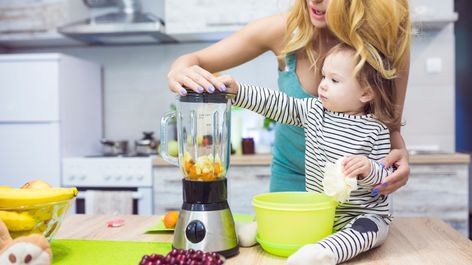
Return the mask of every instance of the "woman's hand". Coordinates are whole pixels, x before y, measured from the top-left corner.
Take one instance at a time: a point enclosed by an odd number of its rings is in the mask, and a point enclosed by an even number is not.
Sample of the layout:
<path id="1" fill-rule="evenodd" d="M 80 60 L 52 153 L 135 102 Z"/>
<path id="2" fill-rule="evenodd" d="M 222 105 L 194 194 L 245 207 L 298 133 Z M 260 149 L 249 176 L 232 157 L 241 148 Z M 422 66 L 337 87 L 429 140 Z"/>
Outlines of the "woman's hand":
<path id="1" fill-rule="evenodd" d="M 187 94 L 186 88 L 194 91 L 200 93 L 206 91 L 210 93 L 214 92 L 216 88 L 221 91 L 226 91 L 226 86 L 214 76 L 214 75 L 197 65 L 194 65 L 189 67 L 178 70 L 172 70 L 167 74 L 169 88 L 170 90 L 183 96 Z"/>
<path id="2" fill-rule="evenodd" d="M 350 177 L 360 177 L 361 179 L 369 175 L 371 171 L 371 163 L 369 159 L 365 156 L 361 155 L 351 155 L 353 156 L 348 156 L 342 161 L 343 171 L 344 175 Z"/>
<path id="3" fill-rule="evenodd" d="M 407 150 L 403 149 L 393 149 L 385 158 L 380 161 L 385 167 L 385 168 L 389 168 L 393 165 L 397 168 L 392 174 L 388 176 L 383 180 L 382 184 L 376 186 L 375 189 L 378 189 L 379 193 L 386 195 L 390 194 L 394 192 L 398 189 L 406 184 L 408 180 L 410 172 L 409 161 L 409 156 Z"/>

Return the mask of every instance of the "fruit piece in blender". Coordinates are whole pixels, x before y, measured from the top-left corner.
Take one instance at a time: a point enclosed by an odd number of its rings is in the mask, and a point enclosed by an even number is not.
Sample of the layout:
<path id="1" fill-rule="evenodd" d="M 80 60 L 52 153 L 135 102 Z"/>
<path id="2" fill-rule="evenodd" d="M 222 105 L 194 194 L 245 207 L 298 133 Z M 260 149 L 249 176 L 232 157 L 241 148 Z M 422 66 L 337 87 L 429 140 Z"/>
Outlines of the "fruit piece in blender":
<path id="1" fill-rule="evenodd" d="M 188 178 L 192 180 L 197 180 L 210 181 L 215 180 L 223 176 L 225 172 L 225 168 L 221 165 L 221 160 L 217 154 L 214 159 L 212 155 L 204 155 L 197 158 L 196 163 L 187 151 L 184 155 L 184 169 Z"/>

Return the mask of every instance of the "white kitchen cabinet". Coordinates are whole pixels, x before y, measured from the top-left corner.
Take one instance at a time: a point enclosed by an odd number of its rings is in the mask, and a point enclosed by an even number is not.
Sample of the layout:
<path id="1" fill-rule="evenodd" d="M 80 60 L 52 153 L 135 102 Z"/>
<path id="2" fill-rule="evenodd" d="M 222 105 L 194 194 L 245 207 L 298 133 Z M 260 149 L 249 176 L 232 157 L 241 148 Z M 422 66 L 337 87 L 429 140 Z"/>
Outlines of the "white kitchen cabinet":
<path id="1" fill-rule="evenodd" d="M 231 167 L 228 179 L 229 185 L 228 191 L 229 195 L 229 201 L 230 207 L 233 213 L 253 214 L 254 212 L 252 204 L 252 200 L 255 195 L 269 192 L 269 186 L 271 170 L 270 166 L 265 165 L 261 166 L 246 166 L 239 165 Z"/>
<path id="2" fill-rule="evenodd" d="M 81 43 L 65 37 L 57 32 L 56 28 L 65 24 L 85 18 L 89 16 L 89 10 L 81 0 L 34 0 L 23 1 L 5 0 L 0 2 L 0 14 L 2 15 L 0 21 L 0 45 L 8 47 L 58 46 L 71 45 L 77 45 Z"/>
<path id="3" fill-rule="evenodd" d="M 165 0 L 165 11 L 166 33 L 180 41 L 188 41 L 203 40 L 207 41 L 218 40 L 230 33 L 238 30 L 252 20 L 282 12 L 289 10 L 290 4 L 290 0 L 246 0 L 242 1 L 226 0 Z"/>
<path id="4" fill-rule="evenodd" d="M 432 216 L 442 219 L 464 235 L 468 237 L 468 178 L 469 174 L 468 169 L 468 164 L 413 164 L 411 167 L 411 173 L 409 179 L 408 184 L 391 195 L 393 203 L 393 212 L 394 216 Z"/>
<path id="5" fill-rule="evenodd" d="M 268 192 L 269 188 L 270 166 L 242 166 L 238 165 L 230 167 L 230 172 L 228 176 L 228 202 L 233 213 L 253 213 L 252 200 L 253 196 L 262 193 Z M 182 194 L 182 176 L 178 168 L 170 165 L 168 166 L 158 166 L 154 168 L 155 184 L 155 214 L 163 214 L 168 211 L 180 209 L 183 201 Z"/>
<path id="6" fill-rule="evenodd" d="M 158 166 L 154 168 L 154 184 L 155 182 L 154 191 L 154 213 L 159 215 L 161 214 L 165 214 L 167 211 L 180 210 L 183 201 L 182 192 L 182 174 L 178 167 L 170 165 L 166 166 Z"/>

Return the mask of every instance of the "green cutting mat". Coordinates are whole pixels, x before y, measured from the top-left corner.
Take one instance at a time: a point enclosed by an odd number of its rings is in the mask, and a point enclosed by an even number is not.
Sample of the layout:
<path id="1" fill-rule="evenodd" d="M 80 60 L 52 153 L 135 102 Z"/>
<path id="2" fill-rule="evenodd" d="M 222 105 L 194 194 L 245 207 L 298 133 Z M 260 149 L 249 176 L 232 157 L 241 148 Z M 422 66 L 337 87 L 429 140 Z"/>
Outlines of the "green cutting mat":
<path id="1" fill-rule="evenodd" d="M 165 255 L 172 249 L 171 243 L 155 242 L 142 242 L 120 241 L 88 240 L 53 240 L 51 244 L 53 253 L 53 265 L 74 265 L 97 264 L 129 265 L 138 264 L 144 254 L 145 255 L 155 253 Z"/>

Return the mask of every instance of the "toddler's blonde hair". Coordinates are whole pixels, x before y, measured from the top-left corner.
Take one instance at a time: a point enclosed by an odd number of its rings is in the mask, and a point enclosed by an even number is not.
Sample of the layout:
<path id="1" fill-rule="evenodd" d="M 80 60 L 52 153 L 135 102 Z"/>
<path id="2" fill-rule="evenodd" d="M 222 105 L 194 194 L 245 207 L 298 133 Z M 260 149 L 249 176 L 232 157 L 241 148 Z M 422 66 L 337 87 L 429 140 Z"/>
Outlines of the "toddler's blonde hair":
<path id="1" fill-rule="evenodd" d="M 362 64 L 361 68 L 358 68 L 361 57 L 356 55 L 357 53 L 354 48 L 344 43 L 340 43 L 331 48 L 320 61 L 323 62 L 330 55 L 343 52 L 349 53 L 355 61 L 356 65 L 355 69 L 352 73 L 359 83 L 362 89 L 372 89 L 373 93 L 375 94 L 373 99 L 365 105 L 364 110 L 365 113 L 372 113 L 375 117 L 386 125 L 390 129 L 394 129 L 399 122 L 400 116 L 399 108 L 394 102 L 396 90 L 394 88 L 394 79 L 390 79 L 383 77 L 381 73 L 368 63 Z M 390 66 L 387 59 L 383 59 L 383 64 L 387 68 L 391 67 Z M 321 68 L 320 70 L 319 69 L 321 75 Z"/>

